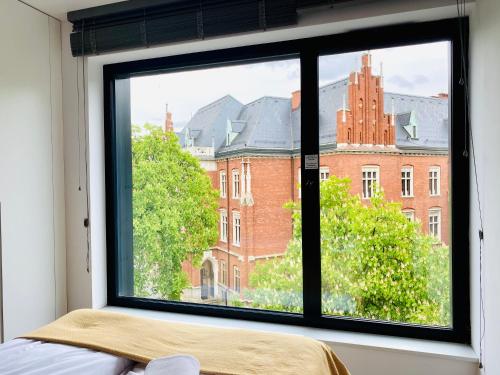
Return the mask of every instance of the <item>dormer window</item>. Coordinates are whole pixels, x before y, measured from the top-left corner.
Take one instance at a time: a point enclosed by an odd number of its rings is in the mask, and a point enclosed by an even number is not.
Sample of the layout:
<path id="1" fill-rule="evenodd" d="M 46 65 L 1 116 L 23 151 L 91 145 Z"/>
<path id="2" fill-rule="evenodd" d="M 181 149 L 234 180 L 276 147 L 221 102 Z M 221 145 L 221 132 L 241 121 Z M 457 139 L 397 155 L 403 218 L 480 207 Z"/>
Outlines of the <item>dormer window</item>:
<path id="1" fill-rule="evenodd" d="M 403 127 L 408 134 L 410 139 L 418 139 L 417 125 L 416 115 L 416 111 L 412 111 L 408 114 L 406 114 L 407 120 L 406 124 L 404 123 L 403 122 Z"/>

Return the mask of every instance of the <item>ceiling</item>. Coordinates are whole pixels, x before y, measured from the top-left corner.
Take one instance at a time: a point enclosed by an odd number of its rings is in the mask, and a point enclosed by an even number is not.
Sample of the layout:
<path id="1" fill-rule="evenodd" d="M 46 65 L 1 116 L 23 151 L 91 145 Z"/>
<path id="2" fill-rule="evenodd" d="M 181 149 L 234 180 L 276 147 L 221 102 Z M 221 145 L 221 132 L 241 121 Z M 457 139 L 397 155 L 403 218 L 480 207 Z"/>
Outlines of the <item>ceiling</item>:
<path id="1" fill-rule="evenodd" d="M 20 0 L 23 2 L 52 16 L 61 20 L 65 21 L 67 12 L 71 11 L 103 5 L 122 1 L 124 0 Z"/>

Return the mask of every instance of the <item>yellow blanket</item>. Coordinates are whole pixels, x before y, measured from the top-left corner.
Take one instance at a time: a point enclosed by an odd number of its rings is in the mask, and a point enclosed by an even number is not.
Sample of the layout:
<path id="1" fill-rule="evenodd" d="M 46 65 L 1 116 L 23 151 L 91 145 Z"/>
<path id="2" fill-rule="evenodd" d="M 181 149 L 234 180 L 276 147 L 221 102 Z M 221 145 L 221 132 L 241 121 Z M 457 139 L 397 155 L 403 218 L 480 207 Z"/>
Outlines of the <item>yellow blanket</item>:
<path id="1" fill-rule="evenodd" d="M 147 364 L 152 359 L 162 356 L 177 354 L 190 354 L 196 357 L 201 363 L 202 374 L 234 375 L 261 374 L 283 375 L 288 374 L 315 375 L 349 375 L 348 371 L 327 345 L 315 340 L 296 335 L 288 335 L 237 329 L 209 327 L 135 317 L 124 314 L 94 310 L 77 310 L 66 315 L 54 322 L 24 336 L 29 339 L 73 345 L 109 353 Z"/>

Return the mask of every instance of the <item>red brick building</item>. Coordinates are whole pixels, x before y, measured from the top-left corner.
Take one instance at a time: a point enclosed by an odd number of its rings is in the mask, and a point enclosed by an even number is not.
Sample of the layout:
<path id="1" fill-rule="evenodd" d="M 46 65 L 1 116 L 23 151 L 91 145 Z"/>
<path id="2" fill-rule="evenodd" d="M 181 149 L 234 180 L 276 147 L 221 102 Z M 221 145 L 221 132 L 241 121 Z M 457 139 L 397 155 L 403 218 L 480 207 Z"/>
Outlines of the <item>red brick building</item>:
<path id="1" fill-rule="evenodd" d="M 198 157 L 220 193 L 220 219 L 218 244 L 205 252 L 202 269 L 196 269 L 186 262 L 183 269 L 190 275 L 193 288 L 184 293 L 183 299 L 192 301 L 207 300 L 222 303 L 248 286 L 248 278 L 257 262 L 283 255 L 292 234 L 291 214 L 282 206 L 287 202 L 300 200 L 300 91 L 295 91 L 290 98 L 263 97 L 245 106 L 229 95 L 198 110 L 191 120 L 178 135 L 182 146 Z M 352 182 L 352 194 L 359 194 L 367 203 L 376 186 L 380 186 L 389 200 L 401 202 L 403 211 L 411 220 L 420 219 L 424 231 L 440 238 L 444 243 L 448 243 L 448 99 L 446 93 L 434 97 L 422 97 L 384 92 L 382 66 L 378 75 L 373 74 L 370 54 L 364 54 L 360 71 L 352 72 L 348 78 L 319 87 L 320 139 L 320 180 L 326 179 L 330 176 L 349 177 Z M 168 112 L 165 128 L 172 129 L 172 117 Z"/>

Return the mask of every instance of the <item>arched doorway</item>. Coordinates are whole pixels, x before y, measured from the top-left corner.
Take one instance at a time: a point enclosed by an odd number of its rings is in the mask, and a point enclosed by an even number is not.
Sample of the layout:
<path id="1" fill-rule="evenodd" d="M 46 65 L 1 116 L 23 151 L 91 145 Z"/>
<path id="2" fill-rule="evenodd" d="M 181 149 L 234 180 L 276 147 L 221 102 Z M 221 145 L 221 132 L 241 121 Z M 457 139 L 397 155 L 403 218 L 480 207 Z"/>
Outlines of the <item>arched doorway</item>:
<path id="1" fill-rule="evenodd" d="M 213 267 L 211 261 L 207 259 L 204 262 L 200 271 L 201 289 L 201 299 L 207 299 L 214 298 L 215 295 L 214 290 L 214 272 Z"/>

